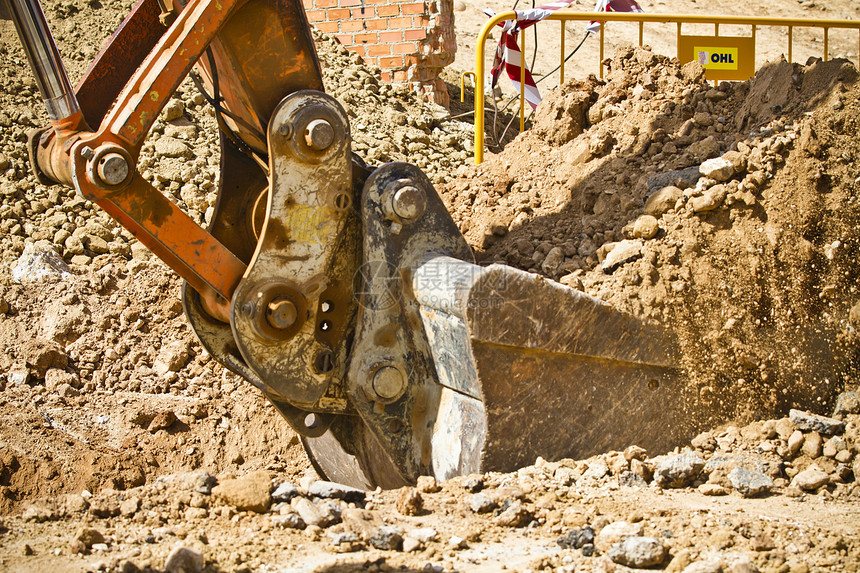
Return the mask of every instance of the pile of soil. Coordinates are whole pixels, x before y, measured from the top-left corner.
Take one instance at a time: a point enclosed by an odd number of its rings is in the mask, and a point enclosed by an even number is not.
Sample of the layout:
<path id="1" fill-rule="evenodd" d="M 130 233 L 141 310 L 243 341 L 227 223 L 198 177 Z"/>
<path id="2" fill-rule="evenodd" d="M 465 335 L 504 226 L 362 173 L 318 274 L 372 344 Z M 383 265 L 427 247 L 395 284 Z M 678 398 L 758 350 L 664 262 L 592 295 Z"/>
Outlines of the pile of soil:
<path id="1" fill-rule="evenodd" d="M 625 48 L 612 58 L 606 80 L 571 81 L 549 95 L 537 110 L 534 128 L 520 136 L 502 152 L 442 189 L 444 200 L 484 262 L 498 261 L 557 279 L 633 314 L 663 323 L 677 335 L 691 379 L 710 422 L 735 418 L 749 420 L 781 415 L 794 404 L 825 412 L 831 408 L 837 391 L 858 381 L 858 275 L 860 167 L 856 164 L 860 93 L 855 66 L 845 60 L 815 61 L 806 66 L 777 61 L 764 66 L 750 82 L 708 84 L 698 63 L 684 65 L 641 48 Z"/>

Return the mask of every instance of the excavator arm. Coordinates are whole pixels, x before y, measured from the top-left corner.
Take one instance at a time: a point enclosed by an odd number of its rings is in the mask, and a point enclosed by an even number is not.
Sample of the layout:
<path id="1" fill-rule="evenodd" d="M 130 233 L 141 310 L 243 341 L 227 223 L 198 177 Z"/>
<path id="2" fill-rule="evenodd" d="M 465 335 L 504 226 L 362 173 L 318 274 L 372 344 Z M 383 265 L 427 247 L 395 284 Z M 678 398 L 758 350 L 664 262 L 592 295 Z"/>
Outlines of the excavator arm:
<path id="1" fill-rule="evenodd" d="M 646 447 L 669 448 L 694 432 L 687 404 L 679 398 L 683 375 L 673 341 L 660 329 L 619 313 L 600 301 L 550 280 L 501 265 L 480 267 L 426 175 L 414 166 L 397 162 L 369 169 L 352 153 L 349 121 L 340 104 L 325 93 L 309 27 L 300 0 L 140 0 L 97 58 L 76 90 L 72 90 L 37 0 L 5 0 L 25 46 L 52 122 L 30 139 L 31 160 L 40 179 L 69 185 L 105 210 L 186 280 L 182 297 L 187 318 L 204 347 L 217 361 L 261 390 L 299 434 L 317 471 L 330 479 L 360 487 L 399 487 L 427 474 L 439 479 L 491 470 L 509 470 L 540 457 L 555 459 L 638 443 Z M 220 189 L 209 228 L 200 227 L 136 172 L 142 143 L 166 102 L 195 65 L 218 117 L 222 145 Z M 658 410 L 678 426 L 652 423 Z"/>

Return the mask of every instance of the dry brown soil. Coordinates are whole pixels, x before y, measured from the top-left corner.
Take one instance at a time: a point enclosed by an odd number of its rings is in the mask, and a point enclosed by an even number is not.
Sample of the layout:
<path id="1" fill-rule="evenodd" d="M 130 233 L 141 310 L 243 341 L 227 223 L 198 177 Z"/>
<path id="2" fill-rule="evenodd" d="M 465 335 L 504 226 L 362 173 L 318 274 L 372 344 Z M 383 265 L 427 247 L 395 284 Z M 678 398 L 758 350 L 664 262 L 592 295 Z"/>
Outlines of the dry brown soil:
<path id="1" fill-rule="evenodd" d="M 479 167 L 468 166 L 472 127 L 402 90 L 381 84 L 368 69 L 327 39 L 318 43 L 328 88 L 349 109 L 357 152 L 371 163 L 409 158 L 428 171 L 481 262 L 499 261 L 559 280 L 647 320 L 659 321 L 678 337 L 704 432 L 677 452 L 611 451 L 586 460 L 538 461 L 518 472 L 461 478 L 412 490 L 361 494 L 319 488 L 295 434 L 255 390 L 216 364 L 193 338 L 178 302 L 180 281 L 94 206 L 62 188 L 38 184 L 27 169 L 24 132 L 45 122 L 37 91 L 9 23 L 0 21 L 0 444 L 0 571 L 181 571 L 169 553 L 186 548 L 186 571 L 628 571 L 642 564 L 656 570 L 791 573 L 860 570 L 860 406 L 857 401 L 860 225 L 858 142 L 860 110 L 856 39 L 834 35 L 832 51 L 855 61 L 807 62 L 821 41 L 798 33 L 794 64 L 777 61 L 782 32 L 765 30 L 760 72 L 752 82 L 712 86 L 694 65 L 683 68 L 664 56 L 659 34 L 645 39 L 656 51 L 608 48 L 609 68 L 604 80 L 586 78 L 597 44 L 588 41 L 564 88 L 547 95 L 531 129 Z M 201 222 L 214 204 L 219 156 L 213 118 L 188 81 L 153 130 L 139 162 L 144 176 Z M 74 1 L 47 2 L 47 14 L 73 78 L 77 78 L 131 3 Z M 858 18 L 855 1 L 642 3 L 645 10 Z M 468 70 L 482 4 L 457 4 L 460 51 L 455 69 Z M 67 270 L 19 277 L 21 255 L 33 249 L 54 252 Z M 698 166 L 720 155 L 730 161 L 730 171 L 703 178 Z M 787 416 L 792 406 L 831 417 L 814 425 Z M 538 60 L 550 67 L 550 41 Z"/>

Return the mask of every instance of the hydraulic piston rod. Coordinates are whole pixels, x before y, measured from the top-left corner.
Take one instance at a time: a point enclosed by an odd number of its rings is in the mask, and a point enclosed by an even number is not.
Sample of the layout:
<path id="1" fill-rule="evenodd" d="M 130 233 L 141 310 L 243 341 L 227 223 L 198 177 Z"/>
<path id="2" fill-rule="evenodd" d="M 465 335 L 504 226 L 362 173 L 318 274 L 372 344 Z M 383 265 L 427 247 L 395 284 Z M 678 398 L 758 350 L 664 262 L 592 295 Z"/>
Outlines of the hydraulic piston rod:
<path id="1" fill-rule="evenodd" d="M 80 109 L 74 92 L 47 23 L 39 0 L 3 0 L 15 24 L 18 34 L 26 52 L 49 117 L 55 124 L 68 122 L 71 118 L 79 115 Z"/>

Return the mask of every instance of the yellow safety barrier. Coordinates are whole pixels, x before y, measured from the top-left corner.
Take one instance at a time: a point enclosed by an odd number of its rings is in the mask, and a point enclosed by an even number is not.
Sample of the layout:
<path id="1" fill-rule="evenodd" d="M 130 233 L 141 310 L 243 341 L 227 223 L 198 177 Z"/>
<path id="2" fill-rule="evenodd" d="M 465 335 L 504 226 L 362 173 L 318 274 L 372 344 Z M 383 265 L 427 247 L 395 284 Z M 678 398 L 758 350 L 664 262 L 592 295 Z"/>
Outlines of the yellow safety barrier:
<path id="1" fill-rule="evenodd" d="M 798 27 L 823 28 L 823 59 L 828 60 L 829 42 L 829 29 L 834 28 L 860 30 L 860 21 L 824 19 L 806 19 L 728 16 L 686 15 L 642 13 L 605 13 L 558 11 L 548 15 L 547 20 L 561 21 L 560 83 L 564 82 L 565 47 L 564 42 L 565 22 L 570 21 L 595 21 L 605 24 L 609 22 L 633 22 L 639 24 L 639 45 L 643 45 L 644 23 L 677 23 L 678 58 L 683 62 L 693 60 L 696 52 L 700 59 L 714 57 L 706 67 L 708 79 L 738 79 L 743 74 L 750 73 L 750 62 L 754 73 L 754 57 L 748 57 L 738 66 L 730 66 L 744 49 L 755 45 L 756 26 L 784 27 L 788 29 L 787 59 L 792 61 L 793 28 Z M 514 10 L 494 15 L 484 26 L 477 39 L 474 79 L 475 89 L 475 128 L 474 159 L 476 165 L 482 162 L 484 147 L 484 118 L 485 44 L 490 33 L 501 22 L 517 19 Z M 525 112 L 524 106 L 525 40 L 525 31 L 520 32 L 520 130 L 524 130 Z M 681 33 L 683 24 L 711 24 L 715 26 L 715 36 L 685 36 Z M 732 25 L 751 26 L 752 37 L 719 36 L 719 25 Z M 599 35 L 600 76 L 603 77 L 604 43 L 605 25 L 601 25 Z M 858 35 L 858 53 L 860 53 L 860 35 Z"/>

